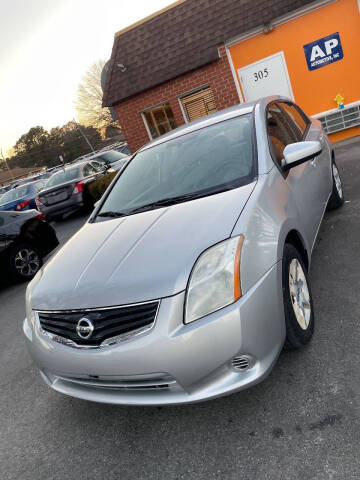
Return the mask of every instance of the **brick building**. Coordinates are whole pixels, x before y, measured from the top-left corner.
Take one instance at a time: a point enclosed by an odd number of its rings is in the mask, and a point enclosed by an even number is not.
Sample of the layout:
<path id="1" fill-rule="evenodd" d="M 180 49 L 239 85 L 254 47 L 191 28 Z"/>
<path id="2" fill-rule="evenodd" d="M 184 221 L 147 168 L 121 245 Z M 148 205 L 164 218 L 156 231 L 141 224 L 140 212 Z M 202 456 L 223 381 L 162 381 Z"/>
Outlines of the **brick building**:
<path id="1" fill-rule="evenodd" d="M 360 2 L 356 0 L 246 0 L 181 0 L 116 34 L 104 90 L 103 106 L 113 106 L 130 147 L 134 151 L 152 139 L 184 123 L 233 105 L 271 94 L 286 95 L 298 103 L 311 115 L 320 118 L 333 141 L 359 135 L 360 113 L 360 96 L 358 80 L 360 73 L 360 54 L 355 46 L 360 28 Z"/>

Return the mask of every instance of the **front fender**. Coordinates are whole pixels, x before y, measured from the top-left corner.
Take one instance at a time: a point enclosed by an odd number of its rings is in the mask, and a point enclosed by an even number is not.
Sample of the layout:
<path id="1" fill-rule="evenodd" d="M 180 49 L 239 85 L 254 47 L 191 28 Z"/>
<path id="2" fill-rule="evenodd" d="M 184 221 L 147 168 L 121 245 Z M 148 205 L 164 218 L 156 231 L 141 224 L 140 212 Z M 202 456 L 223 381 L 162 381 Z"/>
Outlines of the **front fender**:
<path id="1" fill-rule="evenodd" d="M 304 242 L 304 247 L 309 251 L 309 246 L 305 239 L 304 231 L 298 209 L 290 194 L 290 189 L 275 166 L 269 173 L 260 175 L 256 186 L 234 228 L 232 235 L 243 234 L 245 238 L 242 250 L 241 261 L 241 287 L 244 294 L 269 270 L 282 259 L 285 240 L 290 230 L 296 230 Z"/>

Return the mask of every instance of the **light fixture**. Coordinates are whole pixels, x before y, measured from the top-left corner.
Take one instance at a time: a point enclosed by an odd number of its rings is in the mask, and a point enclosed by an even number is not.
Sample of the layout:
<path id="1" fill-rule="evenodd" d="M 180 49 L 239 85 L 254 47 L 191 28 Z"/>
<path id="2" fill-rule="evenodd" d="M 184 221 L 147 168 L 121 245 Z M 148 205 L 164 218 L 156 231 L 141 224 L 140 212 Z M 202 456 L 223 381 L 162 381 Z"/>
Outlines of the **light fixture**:
<path id="1" fill-rule="evenodd" d="M 272 32 L 275 28 L 275 26 L 270 22 L 263 24 L 263 30 L 262 30 L 264 34 L 268 34 Z"/>

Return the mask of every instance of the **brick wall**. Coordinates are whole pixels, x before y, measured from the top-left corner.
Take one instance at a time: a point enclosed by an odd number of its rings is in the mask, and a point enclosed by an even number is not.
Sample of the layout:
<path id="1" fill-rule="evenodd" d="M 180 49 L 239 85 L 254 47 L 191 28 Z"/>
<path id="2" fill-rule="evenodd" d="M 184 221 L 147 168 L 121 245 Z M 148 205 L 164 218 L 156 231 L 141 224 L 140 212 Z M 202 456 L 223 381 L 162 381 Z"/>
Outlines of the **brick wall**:
<path id="1" fill-rule="evenodd" d="M 116 114 L 132 153 L 149 141 L 149 138 L 141 116 L 142 111 L 154 105 L 167 101 L 169 102 L 173 112 L 177 126 L 179 126 L 185 123 L 178 101 L 177 96 L 187 92 L 202 85 L 209 84 L 213 92 L 217 109 L 221 110 L 239 103 L 239 99 L 230 67 L 224 46 L 219 47 L 220 58 L 214 62 L 189 73 L 180 76 L 170 81 L 141 93 L 133 97 L 129 98 L 114 106 Z"/>

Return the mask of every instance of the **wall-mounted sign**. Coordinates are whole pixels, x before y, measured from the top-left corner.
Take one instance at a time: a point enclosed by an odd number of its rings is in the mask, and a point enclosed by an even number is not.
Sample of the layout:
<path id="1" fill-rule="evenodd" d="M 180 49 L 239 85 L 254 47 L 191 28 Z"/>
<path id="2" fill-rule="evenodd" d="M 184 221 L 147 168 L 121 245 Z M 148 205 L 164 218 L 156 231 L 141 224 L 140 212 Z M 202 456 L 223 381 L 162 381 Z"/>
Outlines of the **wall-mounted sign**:
<path id="1" fill-rule="evenodd" d="M 327 36 L 303 46 L 308 67 L 309 70 L 314 70 L 325 66 L 329 64 L 337 61 L 343 59 L 343 52 L 339 34 L 340 33 L 336 32 L 331 35 Z"/>
<path id="2" fill-rule="evenodd" d="M 257 61 L 256 62 L 238 69 L 239 78 L 246 102 L 254 101 L 262 97 L 272 95 L 281 95 L 293 99 L 293 95 L 287 69 L 284 53 L 280 52 Z"/>

